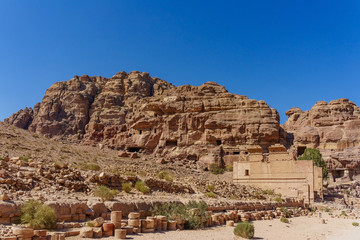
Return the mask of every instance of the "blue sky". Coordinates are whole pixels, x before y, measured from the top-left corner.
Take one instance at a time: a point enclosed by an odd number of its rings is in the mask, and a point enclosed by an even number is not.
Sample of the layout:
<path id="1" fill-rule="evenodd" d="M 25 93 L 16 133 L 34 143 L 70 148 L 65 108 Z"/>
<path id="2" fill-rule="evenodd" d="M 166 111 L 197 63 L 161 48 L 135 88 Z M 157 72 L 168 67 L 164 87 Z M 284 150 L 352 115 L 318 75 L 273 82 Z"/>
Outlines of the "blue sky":
<path id="1" fill-rule="evenodd" d="M 207 81 L 215 81 L 225 86 L 230 92 L 245 95 L 252 99 L 263 100 L 279 111 L 282 123 L 286 120 L 285 111 L 293 107 L 299 107 L 304 110 L 308 110 L 319 100 L 329 101 L 333 99 L 348 98 L 360 106 L 360 0 L 340 1 L 255 1 L 172 1 L 168 0 L 141 1 L 135 0 L 121 1 L 31 0 L 0 0 L 0 120 L 25 107 L 32 106 L 41 100 L 45 92 L 54 82 L 68 80 L 74 75 L 90 75 L 110 77 L 117 72 L 137 70 L 148 72 L 153 76 L 159 77 L 176 85 L 188 84 L 199 85 Z"/>

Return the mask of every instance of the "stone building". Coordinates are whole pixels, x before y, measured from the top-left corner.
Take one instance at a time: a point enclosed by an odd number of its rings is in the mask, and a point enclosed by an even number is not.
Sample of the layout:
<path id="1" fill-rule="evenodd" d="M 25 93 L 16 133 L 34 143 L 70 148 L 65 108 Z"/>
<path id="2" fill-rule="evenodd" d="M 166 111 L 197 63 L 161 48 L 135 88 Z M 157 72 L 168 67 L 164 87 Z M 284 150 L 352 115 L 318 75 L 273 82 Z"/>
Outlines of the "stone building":
<path id="1" fill-rule="evenodd" d="M 322 168 L 314 166 L 314 165 L 312 160 L 297 160 L 296 155 L 291 152 L 288 152 L 283 145 L 278 144 L 268 147 L 268 153 L 263 153 L 261 146 L 255 146 L 249 147 L 244 151 L 240 152 L 237 161 L 233 161 L 233 179 L 235 183 L 246 185 L 250 185 L 267 189 L 273 189 L 277 193 L 281 193 L 283 197 L 290 197 L 302 200 L 306 203 L 314 202 L 315 199 L 323 199 L 322 176 Z"/>

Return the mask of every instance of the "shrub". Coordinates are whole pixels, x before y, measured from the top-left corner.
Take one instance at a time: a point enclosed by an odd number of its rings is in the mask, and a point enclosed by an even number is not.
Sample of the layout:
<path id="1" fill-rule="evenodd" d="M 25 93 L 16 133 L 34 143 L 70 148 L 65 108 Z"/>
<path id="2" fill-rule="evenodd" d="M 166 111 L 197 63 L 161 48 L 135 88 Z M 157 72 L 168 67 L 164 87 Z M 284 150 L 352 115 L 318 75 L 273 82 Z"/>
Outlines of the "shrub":
<path id="1" fill-rule="evenodd" d="M 283 217 L 282 218 L 281 216 L 280 221 L 284 223 L 289 223 L 289 220 L 287 218 Z"/>
<path id="2" fill-rule="evenodd" d="M 207 192 L 206 191 L 205 196 L 212 198 L 217 198 L 217 195 L 213 192 Z"/>
<path id="3" fill-rule="evenodd" d="M 234 229 L 234 233 L 236 236 L 244 238 L 249 239 L 253 238 L 254 236 L 255 229 L 253 224 L 248 222 L 240 222 L 242 223 L 238 223 Z"/>
<path id="4" fill-rule="evenodd" d="M 359 223 L 355 222 L 353 222 L 352 225 L 356 227 L 360 226 L 359 225 Z"/>
<path id="5" fill-rule="evenodd" d="M 322 169 L 323 178 L 326 179 L 327 179 L 328 175 L 327 167 L 325 162 L 323 159 L 321 154 L 319 150 L 310 148 L 306 148 L 308 149 L 305 149 L 304 154 L 299 157 L 298 160 L 312 160 L 314 161 L 314 165 L 318 167 L 321 167 Z"/>
<path id="6" fill-rule="evenodd" d="M 275 194 L 274 190 L 268 189 L 266 190 L 262 190 L 262 193 L 265 195 L 274 195 Z"/>
<path id="7" fill-rule="evenodd" d="M 330 209 L 329 208 L 325 208 L 325 212 L 330 212 Z"/>
<path id="8" fill-rule="evenodd" d="M 86 170 L 89 170 L 98 171 L 102 168 L 97 164 L 86 164 L 85 167 Z"/>
<path id="9" fill-rule="evenodd" d="M 213 174 L 223 174 L 225 171 L 225 169 L 221 167 L 217 164 L 213 163 L 214 164 L 210 164 L 209 169 Z"/>
<path id="10" fill-rule="evenodd" d="M 341 211 L 340 217 L 341 216 L 347 216 L 346 212 L 345 211 Z"/>
<path id="11" fill-rule="evenodd" d="M 228 166 L 227 165 L 225 169 L 227 170 L 225 171 L 232 172 L 233 170 L 233 165 L 229 165 Z"/>
<path id="12" fill-rule="evenodd" d="M 147 186 L 145 182 L 141 181 L 137 181 L 135 185 L 135 187 L 136 189 L 144 194 L 146 194 L 150 192 L 150 188 Z"/>
<path id="13" fill-rule="evenodd" d="M 161 215 L 165 216 L 170 220 L 179 220 L 186 221 L 184 225 L 185 229 L 198 229 L 203 228 L 206 221 L 208 220 L 209 216 L 204 213 L 207 211 L 208 205 L 203 201 L 198 202 L 194 201 L 190 201 L 190 202 L 186 204 L 178 203 L 174 203 L 156 204 L 151 210 L 153 216 L 157 215 Z M 199 215 L 193 215 L 190 210 L 195 208 L 199 209 Z"/>
<path id="14" fill-rule="evenodd" d="M 213 185 L 207 185 L 207 190 L 210 192 L 214 192 L 215 190 L 215 186 Z"/>
<path id="15" fill-rule="evenodd" d="M 170 173 L 166 170 L 164 170 L 158 173 L 158 177 L 159 179 L 163 179 L 169 182 L 173 182 L 174 178 L 174 175 Z"/>
<path id="16" fill-rule="evenodd" d="M 287 208 L 285 207 L 281 207 L 281 211 L 285 213 L 286 218 L 289 218 L 290 217 L 290 213 L 289 213 Z"/>
<path id="17" fill-rule="evenodd" d="M 128 183 L 123 183 L 122 186 L 122 190 L 127 193 L 131 193 L 130 192 L 132 189 L 132 183 L 130 182 L 126 182 Z"/>
<path id="18" fill-rule="evenodd" d="M 103 202 L 105 201 L 109 201 L 113 199 L 118 193 L 119 195 L 119 191 L 114 189 L 111 189 L 105 186 L 98 186 L 94 191 L 94 196 L 99 197 L 101 198 Z"/>
<path id="19" fill-rule="evenodd" d="M 282 202 L 282 198 L 280 196 L 276 196 L 274 199 L 274 201 L 278 202 L 276 203 L 281 203 Z"/>
<path id="20" fill-rule="evenodd" d="M 4 159 L 3 157 L 0 157 L 0 161 Z"/>
<path id="21" fill-rule="evenodd" d="M 88 227 L 95 227 L 94 223 L 92 221 L 88 221 L 87 224 Z"/>
<path id="22" fill-rule="evenodd" d="M 20 156 L 19 159 L 23 161 L 28 162 L 30 158 L 27 156 Z"/>
<path id="23" fill-rule="evenodd" d="M 21 223 L 26 224 L 27 224 L 31 227 L 36 228 L 54 228 L 56 225 L 57 219 L 55 211 L 53 208 L 38 201 L 34 200 L 30 200 L 26 202 L 25 202 L 21 208 Z"/>

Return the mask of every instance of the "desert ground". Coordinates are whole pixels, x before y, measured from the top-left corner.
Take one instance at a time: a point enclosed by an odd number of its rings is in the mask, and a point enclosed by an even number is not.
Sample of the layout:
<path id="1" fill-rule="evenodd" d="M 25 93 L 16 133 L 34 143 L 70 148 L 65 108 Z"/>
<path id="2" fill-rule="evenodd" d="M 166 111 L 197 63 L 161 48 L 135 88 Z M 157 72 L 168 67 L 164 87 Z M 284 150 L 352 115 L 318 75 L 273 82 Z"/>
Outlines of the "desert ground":
<path id="1" fill-rule="evenodd" d="M 254 221 L 255 231 L 255 235 L 254 239 L 275 240 L 283 239 L 300 240 L 358 240 L 360 236 L 360 227 L 355 227 L 351 224 L 354 222 L 360 222 L 360 220 L 346 219 L 332 218 L 326 213 L 322 213 L 322 219 L 325 219 L 325 224 L 321 223 L 321 219 L 317 216 L 311 217 L 303 216 L 301 217 L 291 218 L 289 224 L 282 223 L 279 219 L 268 220 L 264 221 Z M 159 233 L 150 233 L 134 235 L 128 235 L 126 239 L 141 240 L 166 240 L 170 239 L 175 240 L 219 240 L 236 239 L 233 233 L 233 227 L 220 226 L 222 227 L 214 227 L 201 230 L 193 230 L 171 231 Z M 71 240 L 80 239 L 79 237 L 72 237 Z M 115 239 L 109 237 L 108 240 Z"/>

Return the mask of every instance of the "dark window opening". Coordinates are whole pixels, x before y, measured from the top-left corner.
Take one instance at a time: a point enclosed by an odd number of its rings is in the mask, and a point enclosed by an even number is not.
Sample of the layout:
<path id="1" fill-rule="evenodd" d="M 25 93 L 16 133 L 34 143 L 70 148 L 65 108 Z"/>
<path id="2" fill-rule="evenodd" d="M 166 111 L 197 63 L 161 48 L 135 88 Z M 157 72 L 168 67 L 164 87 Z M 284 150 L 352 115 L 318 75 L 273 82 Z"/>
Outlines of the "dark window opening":
<path id="1" fill-rule="evenodd" d="M 297 155 L 298 157 L 304 154 L 304 153 L 306 149 L 306 147 L 297 147 Z"/>
<path id="2" fill-rule="evenodd" d="M 243 153 L 246 155 L 248 155 L 248 152 L 246 151 Z"/>
<path id="3" fill-rule="evenodd" d="M 239 152 L 233 152 L 233 155 L 239 155 L 241 153 Z"/>
<path id="4" fill-rule="evenodd" d="M 229 155 L 229 152 L 226 152 L 226 155 Z"/>
<path id="5" fill-rule="evenodd" d="M 249 176 L 249 170 L 247 168 L 245 171 L 245 176 Z"/>
<path id="6" fill-rule="evenodd" d="M 129 150 L 127 151 L 132 152 L 138 152 L 142 149 L 139 147 L 131 147 L 127 149 Z"/>
<path id="7" fill-rule="evenodd" d="M 219 145 L 223 144 L 222 143 L 222 141 L 220 140 L 216 140 L 216 144 Z"/>
<path id="8" fill-rule="evenodd" d="M 139 134 L 141 135 L 142 134 L 142 130 L 139 130 Z"/>
<path id="9" fill-rule="evenodd" d="M 157 117 L 158 116 L 155 112 L 154 116 Z"/>
<path id="10" fill-rule="evenodd" d="M 158 130 L 154 129 L 154 133 L 158 132 L 156 131 Z"/>
<path id="11" fill-rule="evenodd" d="M 166 146 L 177 146 L 177 140 L 167 140 L 166 142 Z"/>

